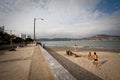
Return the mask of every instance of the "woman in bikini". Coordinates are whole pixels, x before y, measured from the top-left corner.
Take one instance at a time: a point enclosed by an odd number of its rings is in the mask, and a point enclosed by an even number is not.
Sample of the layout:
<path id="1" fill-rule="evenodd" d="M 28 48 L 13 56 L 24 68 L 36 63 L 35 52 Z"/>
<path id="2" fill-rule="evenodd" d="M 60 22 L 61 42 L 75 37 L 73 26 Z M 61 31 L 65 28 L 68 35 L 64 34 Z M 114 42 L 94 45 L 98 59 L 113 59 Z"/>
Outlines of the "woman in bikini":
<path id="1" fill-rule="evenodd" d="M 94 59 L 93 64 L 97 66 L 96 67 L 98 66 L 98 57 L 96 53 L 97 52 L 94 52 L 93 59 Z"/>
<path id="2" fill-rule="evenodd" d="M 74 47 L 74 51 L 76 52 L 78 47 L 76 44 L 72 47 Z"/>

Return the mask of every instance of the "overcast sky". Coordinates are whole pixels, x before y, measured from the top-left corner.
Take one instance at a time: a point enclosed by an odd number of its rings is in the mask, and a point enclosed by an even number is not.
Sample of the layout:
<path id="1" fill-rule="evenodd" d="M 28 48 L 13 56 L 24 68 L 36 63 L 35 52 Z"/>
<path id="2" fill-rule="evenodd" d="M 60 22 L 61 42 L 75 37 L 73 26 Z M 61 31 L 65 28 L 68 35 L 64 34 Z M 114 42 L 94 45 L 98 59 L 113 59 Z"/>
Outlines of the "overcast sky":
<path id="1" fill-rule="evenodd" d="M 0 0 L 0 26 L 2 26 L 4 25 L 6 30 L 13 30 L 13 33 L 17 34 L 17 35 L 22 33 L 29 34 L 32 36 L 33 36 L 34 20 L 35 16 L 37 18 L 42 18 L 45 20 L 37 20 L 36 23 L 36 34 L 37 38 L 61 38 L 65 37 L 70 38 L 77 38 L 95 35 L 100 34 L 119 35 L 120 35 L 120 0 Z"/>

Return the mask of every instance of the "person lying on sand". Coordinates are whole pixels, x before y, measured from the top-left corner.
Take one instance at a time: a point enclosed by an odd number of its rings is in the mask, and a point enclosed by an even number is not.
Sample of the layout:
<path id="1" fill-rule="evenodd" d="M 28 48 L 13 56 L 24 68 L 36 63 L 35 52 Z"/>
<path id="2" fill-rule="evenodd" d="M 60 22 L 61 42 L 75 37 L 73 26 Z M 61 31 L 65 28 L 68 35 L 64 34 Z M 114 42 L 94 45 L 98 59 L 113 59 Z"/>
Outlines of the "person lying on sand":
<path id="1" fill-rule="evenodd" d="M 96 67 L 98 66 L 98 57 L 96 53 L 97 52 L 94 52 L 93 59 L 94 59 L 93 64 L 97 66 Z"/>
<path id="2" fill-rule="evenodd" d="M 73 55 L 73 52 L 70 50 L 66 50 L 66 54 L 69 55 Z"/>

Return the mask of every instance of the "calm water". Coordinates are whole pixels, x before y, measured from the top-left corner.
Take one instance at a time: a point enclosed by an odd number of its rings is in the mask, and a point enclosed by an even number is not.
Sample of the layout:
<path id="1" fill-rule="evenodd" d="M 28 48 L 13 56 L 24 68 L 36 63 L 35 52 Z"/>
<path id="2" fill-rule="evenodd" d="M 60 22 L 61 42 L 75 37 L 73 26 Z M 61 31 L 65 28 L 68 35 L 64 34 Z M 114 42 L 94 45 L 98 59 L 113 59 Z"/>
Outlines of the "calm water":
<path id="1" fill-rule="evenodd" d="M 62 46 L 73 47 L 74 45 L 75 44 L 76 44 L 80 47 L 87 47 L 100 48 L 104 48 L 108 49 L 106 48 L 111 49 L 120 49 L 120 41 L 103 41 L 97 40 L 99 41 L 93 40 L 82 40 L 80 41 L 42 41 L 42 43 L 43 43 L 47 46 Z"/>

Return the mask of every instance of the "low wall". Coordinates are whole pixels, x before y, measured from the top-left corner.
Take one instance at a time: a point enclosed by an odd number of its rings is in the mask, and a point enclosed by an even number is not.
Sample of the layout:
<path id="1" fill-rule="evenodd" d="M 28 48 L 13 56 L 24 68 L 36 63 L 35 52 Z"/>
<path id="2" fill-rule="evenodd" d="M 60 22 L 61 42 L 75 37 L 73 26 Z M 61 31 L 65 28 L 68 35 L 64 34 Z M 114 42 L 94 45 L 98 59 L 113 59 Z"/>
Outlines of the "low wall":
<path id="1" fill-rule="evenodd" d="M 76 78 L 69 73 L 57 60 L 48 53 L 45 49 L 40 46 L 39 46 L 41 50 L 49 65 L 49 66 L 51 69 L 53 73 L 55 78 L 57 79 L 55 80 L 76 80 Z"/>

